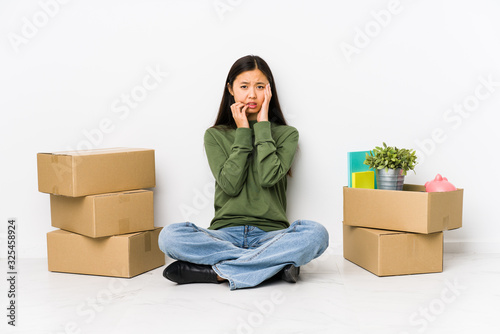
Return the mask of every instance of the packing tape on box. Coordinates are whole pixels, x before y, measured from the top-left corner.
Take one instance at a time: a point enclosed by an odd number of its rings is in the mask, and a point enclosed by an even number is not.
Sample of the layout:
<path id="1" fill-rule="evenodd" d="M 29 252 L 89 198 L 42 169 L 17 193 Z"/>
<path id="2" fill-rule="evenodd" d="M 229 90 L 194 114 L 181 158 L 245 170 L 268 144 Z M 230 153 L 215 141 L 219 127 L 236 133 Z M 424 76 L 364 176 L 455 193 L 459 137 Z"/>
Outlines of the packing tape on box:
<path id="1" fill-rule="evenodd" d="M 130 196 L 127 194 L 121 194 L 118 196 L 118 200 L 120 204 L 122 203 L 129 202 L 130 200 Z"/>
<path id="2" fill-rule="evenodd" d="M 51 194 L 58 195 L 59 195 L 59 189 L 57 185 L 54 185 L 52 189 Z"/>
<path id="3" fill-rule="evenodd" d="M 417 252 L 416 238 L 413 237 L 413 235 L 407 235 L 407 254 L 407 258 L 414 258 Z M 411 240 L 408 241 L 408 238 L 409 239 Z"/>
<path id="4" fill-rule="evenodd" d="M 58 155 L 53 154 L 52 156 L 51 154 L 51 162 L 54 163 L 58 163 Z"/>
<path id="5" fill-rule="evenodd" d="M 152 241 L 153 233 L 151 231 L 147 231 L 146 233 L 145 231 L 144 241 L 145 239 L 145 252 L 150 252 L 151 250 L 152 245 Z"/>
<path id="6" fill-rule="evenodd" d="M 447 216 L 443 217 L 443 224 L 442 222 L 443 230 L 447 231 L 448 229 L 449 231 L 450 219 L 449 215 L 448 214 Z"/>
<path id="7" fill-rule="evenodd" d="M 128 233 L 130 230 L 130 223 L 129 218 L 121 218 L 123 219 L 119 219 L 118 223 L 119 233 L 122 234 Z"/>

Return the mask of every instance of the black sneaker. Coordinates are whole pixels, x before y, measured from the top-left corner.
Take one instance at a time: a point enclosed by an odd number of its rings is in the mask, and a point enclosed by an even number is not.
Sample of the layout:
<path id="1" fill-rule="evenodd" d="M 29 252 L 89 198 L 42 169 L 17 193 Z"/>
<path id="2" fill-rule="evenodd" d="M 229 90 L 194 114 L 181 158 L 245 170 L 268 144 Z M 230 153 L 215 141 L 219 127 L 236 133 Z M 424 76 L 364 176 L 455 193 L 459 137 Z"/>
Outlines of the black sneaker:
<path id="1" fill-rule="evenodd" d="M 300 272 L 300 267 L 295 267 L 295 266 L 291 264 L 286 266 L 285 266 L 282 271 L 281 278 L 283 280 L 290 283 L 297 283 Z"/>

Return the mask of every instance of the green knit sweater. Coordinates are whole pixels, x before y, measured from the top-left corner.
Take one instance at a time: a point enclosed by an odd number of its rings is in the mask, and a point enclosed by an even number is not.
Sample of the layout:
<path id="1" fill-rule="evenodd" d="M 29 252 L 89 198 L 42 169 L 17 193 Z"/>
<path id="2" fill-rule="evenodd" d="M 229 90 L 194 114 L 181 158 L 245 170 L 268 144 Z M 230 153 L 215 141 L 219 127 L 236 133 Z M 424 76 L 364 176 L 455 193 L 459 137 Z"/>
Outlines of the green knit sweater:
<path id="1" fill-rule="evenodd" d="M 233 226 L 250 225 L 269 231 L 287 228 L 289 224 L 286 215 L 286 203 L 287 173 L 291 166 L 297 148 L 299 133 L 294 127 L 275 124 L 267 121 L 260 122 L 252 121 L 249 128 L 241 128 L 233 129 L 221 126 L 209 128 L 206 132 L 204 138 L 205 149 L 210 167 L 216 181 L 214 202 L 215 214 L 209 228 L 216 229 Z"/>

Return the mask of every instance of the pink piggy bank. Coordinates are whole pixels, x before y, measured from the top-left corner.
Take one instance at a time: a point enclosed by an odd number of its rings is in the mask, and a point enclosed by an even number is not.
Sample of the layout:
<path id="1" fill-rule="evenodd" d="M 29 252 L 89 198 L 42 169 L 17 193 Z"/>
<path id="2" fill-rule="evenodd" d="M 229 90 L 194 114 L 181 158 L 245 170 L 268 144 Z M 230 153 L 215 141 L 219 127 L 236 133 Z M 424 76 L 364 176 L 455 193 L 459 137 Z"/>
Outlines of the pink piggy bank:
<path id="1" fill-rule="evenodd" d="M 452 184 L 448 181 L 446 177 L 443 177 L 439 174 L 438 173 L 434 180 L 425 183 L 426 192 L 444 192 L 457 190 L 457 188 Z"/>

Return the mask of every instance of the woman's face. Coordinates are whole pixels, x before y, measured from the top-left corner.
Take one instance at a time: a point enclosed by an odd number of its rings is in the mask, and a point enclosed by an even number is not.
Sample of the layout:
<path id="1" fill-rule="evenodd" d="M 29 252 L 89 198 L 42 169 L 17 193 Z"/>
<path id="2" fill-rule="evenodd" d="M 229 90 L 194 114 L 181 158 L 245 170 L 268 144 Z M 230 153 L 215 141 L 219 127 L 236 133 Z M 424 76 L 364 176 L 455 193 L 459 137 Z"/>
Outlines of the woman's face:
<path id="1" fill-rule="evenodd" d="M 264 95 L 265 87 L 269 82 L 266 76 L 258 69 L 254 69 L 254 70 L 243 72 L 238 75 L 234 81 L 232 87 L 228 87 L 229 91 L 234 98 L 236 102 L 240 102 L 248 106 L 247 111 L 246 112 L 249 120 L 255 120 L 259 111 L 260 111 L 265 98 Z"/>

